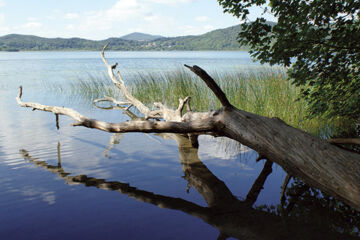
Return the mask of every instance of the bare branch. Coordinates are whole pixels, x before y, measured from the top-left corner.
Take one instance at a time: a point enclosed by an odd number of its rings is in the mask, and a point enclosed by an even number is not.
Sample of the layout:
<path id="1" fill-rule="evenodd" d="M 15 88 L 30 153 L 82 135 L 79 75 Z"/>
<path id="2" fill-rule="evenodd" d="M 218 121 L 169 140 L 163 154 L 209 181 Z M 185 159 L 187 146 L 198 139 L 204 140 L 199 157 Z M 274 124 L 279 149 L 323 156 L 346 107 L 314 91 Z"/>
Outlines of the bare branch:
<path id="1" fill-rule="evenodd" d="M 189 96 L 184 99 L 179 99 L 179 107 L 175 110 L 166 108 L 162 103 L 154 103 L 154 106 L 161 110 L 151 110 L 147 107 L 140 101 L 131 94 L 127 89 L 124 81 L 119 71 L 117 73 L 117 79 L 113 71 L 116 68 L 117 64 L 111 66 L 108 62 L 105 57 L 105 51 L 108 45 L 105 45 L 101 53 L 102 58 L 108 70 L 108 74 L 111 79 L 115 85 L 121 90 L 131 105 L 135 106 L 141 113 L 145 115 L 145 119 L 149 119 L 151 118 L 158 119 L 162 118 L 166 121 L 175 121 L 179 122 L 182 121 L 182 115 L 181 115 L 184 105 L 189 100 Z M 116 104 L 116 99 L 105 98 L 103 99 L 108 99 Z"/>
<path id="2" fill-rule="evenodd" d="M 26 102 L 22 102 L 21 98 L 23 90 L 22 86 L 20 86 L 18 95 L 16 98 L 18 104 L 22 107 L 26 107 L 31 108 L 34 110 L 39 110 L 49 112 L 60 115 L 65 115 L 69 116 L 78 122 L 82 122 L 82 121 L 87 118 L 83 116 L 77 112 L 71 109 L 62 107 L 52 106 L 43 105 L 38 103 Z"/>
<path id="3" fill-rule="evenodd" d="M 153 112 L 129 92 L 126 87 L 119 71 L 117 72 L 118 78 L 118 80 L 114 74 L 113 69 L 113 68 L 108 62 L 105 57 L 105 53 L 104 53 L 108 45 L 109 44 L 106 44 L 103 49 L 101 53 L 101 56 L 103 61 L 107 68 L 108 72 L 108 74 L 110 78 L 114 84 L 116 86 L 120 89 L 131 104 L 135 106 L 140 112 L 144 114 L 146 119 L 153 118 L 162 118 L 162 116 L 158 114 L 158 112 L 155 113 Z"/>
<path id="4" fill-rule="evenodd" d="M 206 84 L 213 92 L 221 103 L 223 107 L 232 107 L 225 94 L 217 84 L 213 78 L 208 75 L 206 71 L 205 71 L 201 68 L 195 65 L 192 67 L 187 65 L 183 65 L 188 68 L 202 79 Z"/>
<path id="5" fill-rule="evenodd" d="M 100 102 L 111 102 L 117 105 L 123 106 L 124 105 L 132 105 L 131 102 L 122 102 L 115 99 L 111 97 L 107 96 L 103 97 L 105 98 L 95 99 L 93 102 L 94 104 Z"/>
<path id="6" fill-rule="evenodd" d="M 51 112 L 55 114 L 61 115 L 65 115 L 70 117 L 77 121 L 73 126 L 82 126 L 90 128 L 95 128 L 103 131 L 110 132 L 118 133 L 129 132 L 143 132 L 148 133 L 153 132 L 162 133 L 160 132 L 175 133 L 181 133 L 204 132 L 213 131 L 215 124 L 215 118 L 201 119 L 197 120 L 199 121 L 185 122 L 166 122 L 154 121 L 156 122 L 148 121 L 135 121 L 119 123 L 111 123 L 94 119 L 91 119 L 87 117 L 82 115 L 73 109 L 62 107 L 42 105 L 43 104 L 28 102 L 22 102 L 20 97 L 22 94 L 22 88 L 19 88 L 19 94 L 16 99 L 19 105 L 23 107 L 27 107 L 43 111 Z"/>
<path id="7" fill-rule="evenodd" d="M 328 139 L 327 141 L 332 144 L 349 144 L 360 145 L 360 138 L 335 138 L 333 139 Z"/>
<path id="8" fill-rule="evenodd" d="M 181 117 L 181 114 L 185 104 L 190 100 L 190 98 L 188 95 L 186 98 L 182 99 L 180 97 L 179 101 L 179 105 L 176 111 L 177 115 Z"/>

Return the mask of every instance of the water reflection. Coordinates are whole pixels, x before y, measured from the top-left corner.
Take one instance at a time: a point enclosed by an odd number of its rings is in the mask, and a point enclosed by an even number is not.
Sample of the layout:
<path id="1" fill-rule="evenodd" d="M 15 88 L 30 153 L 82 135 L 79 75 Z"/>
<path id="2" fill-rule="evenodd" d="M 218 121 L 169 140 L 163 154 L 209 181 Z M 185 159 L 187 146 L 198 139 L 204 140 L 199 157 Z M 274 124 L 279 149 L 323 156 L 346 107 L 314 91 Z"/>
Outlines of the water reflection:
<path id="1" fill-rule="evenodd" d="M 270 210 L 265 212 L 264 209 L 272 209 L 268 206 L 264 207 L 252 207 L 264 186 L 265 181 L 272 171 L 272 163 L 267 161 L 258 177 L 253 184 L 245 199 L 241 200 L 234 196 L 225 183 L 215 176 L 198 157 L 198 149 L 192 147 L 188 138 L 177 134 L 160 134 L 165 139 L 172 139 L 176 141 L 178 147 L 180 163 L 184 174 L 184 178 L 188 183 L 188 188 L 194 188 L 199 192 L 206 202 L 207 206 L 205 207 L 183 199 L 158 194 L 133 187 L 128 183 L 90 177 L 86 175 L 79 175 L 73 176 L 62 168 L 60 142 L 57 147 L 58 157 L 58 165 L 50 165 L 45 161 L 32 157 L 30 153 L 23 149 L 19 151 L 25 160 L 56 174 L 68 184 L 82 184 L 88 187 L 95 187 L 105 190 L 116 191 L 142 202 L 150 203 L 159 207 L 181 211 L 195 217 L 199 218 L 219 231 L 218 239 L 226 239 L 230 237 L 242 239 L 359 239 L 350 235 L 356 228 L 359 219 L 356 211 L 352 216 L 337 202 L 329 197 L 317 195 L 309 201 L 309 197 L 314 190 L 299 182 L 295 182 L 286 192 L 289 197 L 286 201 L 283 211 Z M 326 222 L 312 217 L 315 210 L 323 211 L 325 208 L 329 214 Z M 334 229 L 340 230 L 341 233 L 334 233 Z M 340 218 L 342 224 L 337 224 Z M 330 214 L 336 214 L 335 218 Z"/>
<path id="2" fill-rule="evenodd" d="M 303 221 L 310 222 L 315 225 L 322 226 L 320 225 L 328 226 L 329 229 L 333 229 L 339 232 L 346 233 L 359 236 L 360 220 L 360 213 L 347 205 L 329 195 L 323 193 L 318 189 L 308 186 L 296 178 L 291 187 L 287 189 L 287 193 L 288 197 L 284 203 L 283 210 L 283 215 L 293 219 L 301 217 Z"/>

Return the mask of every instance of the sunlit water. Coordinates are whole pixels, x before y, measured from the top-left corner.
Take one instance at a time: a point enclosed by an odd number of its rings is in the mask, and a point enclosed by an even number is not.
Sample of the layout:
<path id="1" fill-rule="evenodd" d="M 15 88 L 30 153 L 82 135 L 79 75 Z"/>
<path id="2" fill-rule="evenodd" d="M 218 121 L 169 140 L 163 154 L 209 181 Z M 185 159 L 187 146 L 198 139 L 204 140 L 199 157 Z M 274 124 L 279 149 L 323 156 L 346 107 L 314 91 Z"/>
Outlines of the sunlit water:
<path id="1" fill-rule="evenodd" d="M 87 74 L 97 74 L 106 70 L 98 52 L 25 52 L 23 53 L 0 53 L 0 235 L 0 239 L 73 239 L 77 238 L 90 239 L 216 239 L 219 235 L 219 230 L 198 217 L 193 216 L 185 211 L 166 206 L 166 202 L 151 203 L 152 196 L 145 201 L 142 192 L 130 193 L 105 187 L 91 187 L 91 184 L 80 181 L 78 185 L 70 181 L 68 176 L 84 175 L 88 178 L 102 179 L 113 184 L 125 184 L 158 196 L 182 199 L 204 207 L 209 206 L 202 196 L 194 187 L 188 186 L 184 170 L 186 165 L 179 154 L 178 144 L 175 140 L 154 134 L 131 133 L 120 135 L 115 135 L 91 129 L 71 126 L 72 120 L 66 117 L 60 117 L 60 130 L 56 129 L 54 114 L 22 108 L 17 105 L 15 99 L 19 84 L 24 86 L 23 101 L 39 102 L 43 104 L 65 106 L 72 108 L 89 117 L 114 122 L 126 121 L 130 118 L 118 110 L 107 111 L 69 101 L 67 97 L 50 92 L 43 85 L 44 81 L 61 83 L 65 83 Z M 198 156 L 209 171 L 225 184 L 236 198 L 243 200 L 264 166 L 263 162 L 255 162 L 257 153 L 226 139 L 207 137 L 201 137 Z M 244 52 L 108 52 L 109 62 L 119 62 L 120 69 L 125 75 L 138 71 L 167 71 L 180 68 L 185 64 L 196 64 L 208 70 L 225 71 L 236 68 L 253 68 L 259 66 Z M 280 203 L 280 187 L 286 175 L 279 166 L 273 166 L 273 172 L 268 178 L 262 191 L 255 205 L 275 205 Z M 58 174 L 60 170 L 68 174 L 62 176 Z"/>

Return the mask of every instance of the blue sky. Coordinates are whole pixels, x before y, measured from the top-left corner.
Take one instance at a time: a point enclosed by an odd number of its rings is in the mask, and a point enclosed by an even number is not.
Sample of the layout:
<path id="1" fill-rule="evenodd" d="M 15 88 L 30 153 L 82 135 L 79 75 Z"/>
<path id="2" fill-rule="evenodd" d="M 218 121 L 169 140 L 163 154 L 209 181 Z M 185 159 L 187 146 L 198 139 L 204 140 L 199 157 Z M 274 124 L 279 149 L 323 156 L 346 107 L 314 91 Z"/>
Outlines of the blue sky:
<path id="1" fill-rule="evenodd" d="M 241 23 L 238 19 L 228 14 L 224 14 L 223 10 L 216 0 L 102 0 L 0 0 L 0 36 L 12 33 L 29 34 L 45 37 L 79 37 L 91 39 L 104 39 L 110 37 L 119 37 L 132 32 L 142 32 L 157 35 L 169 36 L 198 35 L 215 29 L 227 27 Z M 249 18 L 254 18 L 261 13 L 259 9 L 254 9 L 254 14 Z"/>

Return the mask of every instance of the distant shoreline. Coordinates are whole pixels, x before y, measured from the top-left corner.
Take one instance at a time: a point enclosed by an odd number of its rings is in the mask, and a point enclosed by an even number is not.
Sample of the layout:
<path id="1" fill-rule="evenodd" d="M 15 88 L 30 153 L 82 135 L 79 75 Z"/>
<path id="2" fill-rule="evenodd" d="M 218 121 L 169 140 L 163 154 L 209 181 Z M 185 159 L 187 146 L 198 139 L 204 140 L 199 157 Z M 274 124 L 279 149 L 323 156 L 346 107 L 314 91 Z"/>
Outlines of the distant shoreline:
<path id="1" fill-rule="evenodd" d="M 107 52 L 248 52 L 248 50 L 244 50 L 240 49 L 241 50 L 236 49 L 232 50 L 231 49 L 227 49 L 225 50 L 107 50 Z M 12 51 L 0 50 L 0 52 L 7 53 L 16 53 L 35 52 L 99 52 L 103 49 L 92 50 L 74 49 L 66 49 L 62 50 L 16 50 Z"/>
<path id="2" fill-rule="evenodd" d="M 238 41 L 238 35 L 241 30 L 241 26 L 237 25 L 228 28 L 215 30 L 201 35 L 193 36 L 193 35 L 177 37 L 162 37 L 139 33 L 129 34 L 125 36 L 116 38 L 110 38 L 103 40 L 91 40 L 79 38 L 47 38 L 30 35 L 11 34 L 0 37 L 0 51 L 7 52 L 32 51 L 100 51 L 106 43 L 110 43 L 108 50 L 111 51 L 248 51 L 249 47 L 241 47 Z"/>

